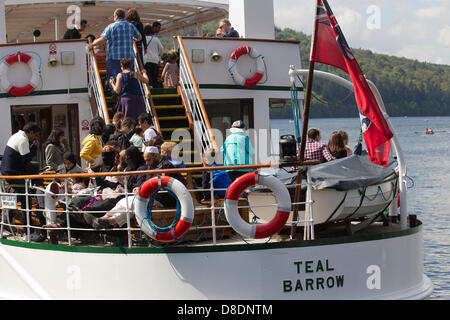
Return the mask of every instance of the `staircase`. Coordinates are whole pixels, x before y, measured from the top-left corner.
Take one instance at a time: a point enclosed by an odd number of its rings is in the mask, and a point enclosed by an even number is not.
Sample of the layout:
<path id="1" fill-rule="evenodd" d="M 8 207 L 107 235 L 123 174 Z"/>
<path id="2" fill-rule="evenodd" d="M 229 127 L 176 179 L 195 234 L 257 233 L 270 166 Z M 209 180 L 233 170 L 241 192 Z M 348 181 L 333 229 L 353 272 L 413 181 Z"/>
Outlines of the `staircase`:
<path id="1" fill-rule="evenodd" d="M 161 89 L 151 89 L 151 94 L 156 115 L 155 115 L 159 122 L 161 133 L 165 141 L 172 141 L 177 143 L 181 151 L 180 156 L 184 160 L 186 167 L 197 167 L 202 166 L 201 158 L 199 153 L 199 149 L 194 142 L 194 136 L 192 120 L 183 102 L 181 92 L 174 88 L 168 89 Z M 193 178 L 197 184 L 197 186 L 201 186 L 201 182 L 202 174 L 197 173 L 192 175 Z M 182 129 L 187 131 L 178 133 L 174 131 Z"/>

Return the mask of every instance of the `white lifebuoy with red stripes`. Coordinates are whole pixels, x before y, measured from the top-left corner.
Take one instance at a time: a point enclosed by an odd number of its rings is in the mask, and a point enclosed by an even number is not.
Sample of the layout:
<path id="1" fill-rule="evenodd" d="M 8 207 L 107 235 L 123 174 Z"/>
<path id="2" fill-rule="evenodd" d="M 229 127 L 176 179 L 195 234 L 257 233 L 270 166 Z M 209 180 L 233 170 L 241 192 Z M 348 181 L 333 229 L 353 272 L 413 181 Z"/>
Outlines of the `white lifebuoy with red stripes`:
<path id="1" fill-rule="evenodd" d="M 230 56 L 229 63 L 229 68 L 228 70 L 235 83 L 242 86 L 247 87 L 255 85 L 262 79 L 265 73 L 265 65 L 264 58 L 256 49 L 249 46 L 241 46 L 232 52 Z M 240 57 L 245 54 L 248 54 L 251 58 L 256 59 L 256 71 L 252 77 L 248 78 L 244 78 L 237 70 L 237 62 Z"/>
<path id="2" fill-rule="evenodd" d="M 224 202 L 224 209 L 227 221 L 233 227 L 235 231 L 245 237 L 256 239 L 267 238 L 279 232 L 285 225 L 289 217 L 291 209 L 291 201 L 289 193 L 285 185 L 278 179 L 272 176 L 265 176 L 254 172 L 250 172 L 240 177 L 234 181 L 228 189 L 226 198 Z M 256 184 L 267 186 L 273 192 L 277 199 L 278 204 L 275 216 L 267 224 L 250 224 L 243 220 L 238 211 L 238 199 L 245 189 Z"/>
<path id="3" fill-rule="evenodd" d="M 135 205 L 135 212 L 136 218 L 142 230 L 153 239 L 158 241 L 167 243 L 176 241 L 183 237 L 188 231 L 192 224 L 194 217 L 194 207 L 192 198 L 185 186 L 179 181 L 169 176 L 158 176 L 147 180 L 141 187 L 136 198 Z M 148 205 L 151 195 L 161 188 L 168 188 L 176 195 L 181 207 L 181 216 L 173 228 L 166 232 L 159 232 L 153 228 L 149 222 L 151 212 L 148 212 Z"/>
<path id="4" fill-rule="evenodd" d="M 0 62 L 0 85 L 1 89 L 10 94 L 16 96 L 21 96 L 26 95 L 34 91 L 38 87 L 40 80 L 40 75 L 39 66 L 38 62 L 29 55 L 25 53 L 18 52 L 18 53 L 8 56 Z M 31 70 L 31 78 L 28 84 L 24 86 L 20 87 L 15 86 L 10 83 L 7 76 L 7 72 L 10 66 L 16 63 L 27 63 Z"/>

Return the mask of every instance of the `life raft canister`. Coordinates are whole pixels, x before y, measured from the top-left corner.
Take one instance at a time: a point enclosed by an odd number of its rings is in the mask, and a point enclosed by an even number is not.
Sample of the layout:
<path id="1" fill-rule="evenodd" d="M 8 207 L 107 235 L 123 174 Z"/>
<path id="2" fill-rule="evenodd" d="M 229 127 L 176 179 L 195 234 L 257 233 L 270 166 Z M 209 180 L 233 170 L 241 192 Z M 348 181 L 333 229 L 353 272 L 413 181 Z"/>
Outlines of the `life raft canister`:
<path id="1" fill-rule="evenodd" d="M 242 86 L 247 87 L 255 85 L 263 78 L 265 71 L 265 66 L 264 57 L 255 49 L 249 46 L 241 46 L 232 52 L 228 64 L 229 68 L 228 70 L 235 83 Z M 248 54 L 251 58 L 256 59 L 256 71 L 254 75 L 250 78 L 244 78 L 237 70 L 237 62 L 240 57 L 245 54 Z"/>
<path id="2" fill-rule="evenodd" d="M 38 87 L 40 78 L 38 73 L 40 73 L 39 68 L 37 61 L 27 54 L 18 52 L 7 57 L 2 61 L 0 63 L 0 87 L 6 92 L 12 95 L 17 96 L 21 96 L 26 95 L 34 91 Z M 31 70 L 31 77 L 30 82 L 26 85 L 22 87 L 13 86 L 9 81 L 7 77 L 7 72 L 9 67 L 15 63 L 27 63 Z"/>
<path id="3" fill-rule="evenodd" d="M 191 226 L 194 218 L 194 207 L 192 198 L 185 186 L 179 181 L 169 176 L 158 176 L 147 180 L 141 187 L 138 193 L 135 203 L 135 214 L 138 222 L 142 230 L 153 239 L 164 243 L 174 242 L 184 236 Z M 172 191 L 179 201 L 181 208 L 181 216 L 173 228 L 166 232 L 162 232 L 154 229 L 149 221 L 151 217 L 151 211 L 148 210 L 148 205 L 151 195 L 161 188 L 166 188 Z"/>
<path id="4" fill-rule="evenodd" d="M 226 198 L 224 202 L 224 209 L 227 221 L 237 232 L 246 237 L 256 239 L 265 238 L 269 237 L 278 232 L 284 227 L 289 217 L 291 209 L 291 201 L 289 193 L 284 184 L 278 178 L 271 176 L 265 176 L 254 172 L 250 172 L 236 179 L 228 189 Z M 276 196 L 278 204 L 276 213 L 273 219 L 265 224 L 250 224 L 243 220 L 238 211 L 238 202 L 239 196 L 243 193 L 245 189 L 256 184 L 264 185 L 269 188 Z"/>

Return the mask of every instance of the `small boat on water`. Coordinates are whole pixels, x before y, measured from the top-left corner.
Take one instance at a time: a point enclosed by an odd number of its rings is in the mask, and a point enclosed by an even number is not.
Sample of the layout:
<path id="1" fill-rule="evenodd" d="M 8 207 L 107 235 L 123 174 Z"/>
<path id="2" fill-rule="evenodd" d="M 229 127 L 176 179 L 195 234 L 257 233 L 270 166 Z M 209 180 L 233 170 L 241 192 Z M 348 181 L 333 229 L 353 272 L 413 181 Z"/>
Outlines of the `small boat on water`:
<path id="1" fill-rule="evenodd" d="M 165 140 L 177 142 L 183 152 L 179 154 L 187 168 L 140 171 L 66 174 L 44 171 L 38 175 L 0 176 L 1 215 L 0 244 L 0 299 L 244 299 L 296 300 L 301 299 L 425 299 L 433 292 L 433 284 L 423 271 L 423 224 L 407 208 L 406 163 L 395 132 L 391 139 L 393 155 L 386 167 L 375 165 L 363 154 L 321 164 L 308 161 L 266 161 L 275 152 L 268 147 L 271 140 L 280 138 L 270 128 L 270 107 L 284 103 L 306 105 L 303 87 L 295 79 L 308 73 L 301 65 L 299 41 L 274 40 L 273 0 L 258 0 L 258 10 L 254 10 L 255 0 L 90 1 L 85 2 L 5 0 L 0 5 L 0 21 L 6 21 L 6 30 L 0 29 L 0 66 L 1 150 L 5 148 L 8 138 L 29 122 L 37 122 L 41 129 L 40 141 L 44 141 L 53 127 L 64 130 L 70 149 L 78 156 L 83 139 L 89 134 L 89 120 L 98 115 L 110 124 L 114 105 L 106 80 L 105 55 L 86 50 L 86 40 L 59 40 L 61 19 L 79 13 L 93 25 L 88 32 L 99 34 L 111 22 L 111 15 L 116 7 L 136 7 L 146 23 L 160 19 L 163 32 L 170 34 L 190 26 L 197 28 L 198 36 L 175 38 L 174 44 L 180 53 L 180 86 L 170 89 L 141 87 L 147 111 Z M 253 145 L 257 146 L 255 164 L 231 167 L 207 166 L 203 155 L 211 148 L 218 150 L 234 120 L 244 120 Z M 200 24 L 226 17 L 230 18 L 243 38 L 223 38 L 203 37 Z M 230 169 L 251 171 L 236 180 L 225 190 L 215 187 L 213 173 L 209 188 L 199 189 L 203 173 L 224 171 Z M 103 179 L 129 179 L 142 174 L 154 175 L 137 190 L 101 188 L 97 183 Z M 312 70 L 313 74 L 353 90 L 353 83 L 333 74 Z M 86 178 L 91 182 L 82 195 L 70 191 L 68 187 L 74 178 Z M 169 206 L 154 202 L 157 192 L 175 197 L 178 205 Z M 385 109 L 376 86 L 368 81 L 377 101 Z M 98 219 L 107 216 L 116 219 L 114 225 L 101 224 Z M 34 161 L 44 163 L 44 150 L 41 146 Z M 201 200 L 196 194 L 207 192 L 213 200 Z M 181 174 L 187 183 L 175 181 L 171 174 Z M 41 28 L 41 39 L 36 37 L 31 30 Z M 137 70 L 143 69 L 137 54 L 135 64 Z M 326 2 L 318 1 L 320 12 L 324 12 Z M 295 124 L 300 123 L 299 113 L 294 113 Z M 225 191 L 225 196 L 214 197 L 217 191 Z M 396 200 L 400 191 L 402 195 L 399 208 Z"/>
<path id="2" fill-rule="evenodd" d="M 425 132 L 427 135 L 431 135 L 434 134 L 434 130 L 431 128 L 427 128 L 425 131 Z"/>

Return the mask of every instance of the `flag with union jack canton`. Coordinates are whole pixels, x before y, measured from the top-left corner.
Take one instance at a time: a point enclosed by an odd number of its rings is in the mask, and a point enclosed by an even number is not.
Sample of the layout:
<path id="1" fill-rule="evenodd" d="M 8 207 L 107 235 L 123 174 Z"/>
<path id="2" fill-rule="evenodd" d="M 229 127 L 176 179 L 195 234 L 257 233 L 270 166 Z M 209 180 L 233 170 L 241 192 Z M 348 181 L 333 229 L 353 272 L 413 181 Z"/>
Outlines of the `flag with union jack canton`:
<path id="1" fill-rule="evenodd" d="M 359 109 L 364 140 L 367 148 L 370 160 L 373 162 L 383 166 L 387 166 L 390 149 L 390 140 L 393 135 L 369 86 L 360 67 L 348 45 L 340 27 L 327 1 L 328 0 L 317 0 L 317 7 L 314 32 L 312 42 L 310 60 L 316 62 L 333 66 L 338 68 L 349 74 L 354 86 L 355 99 Z"/>

